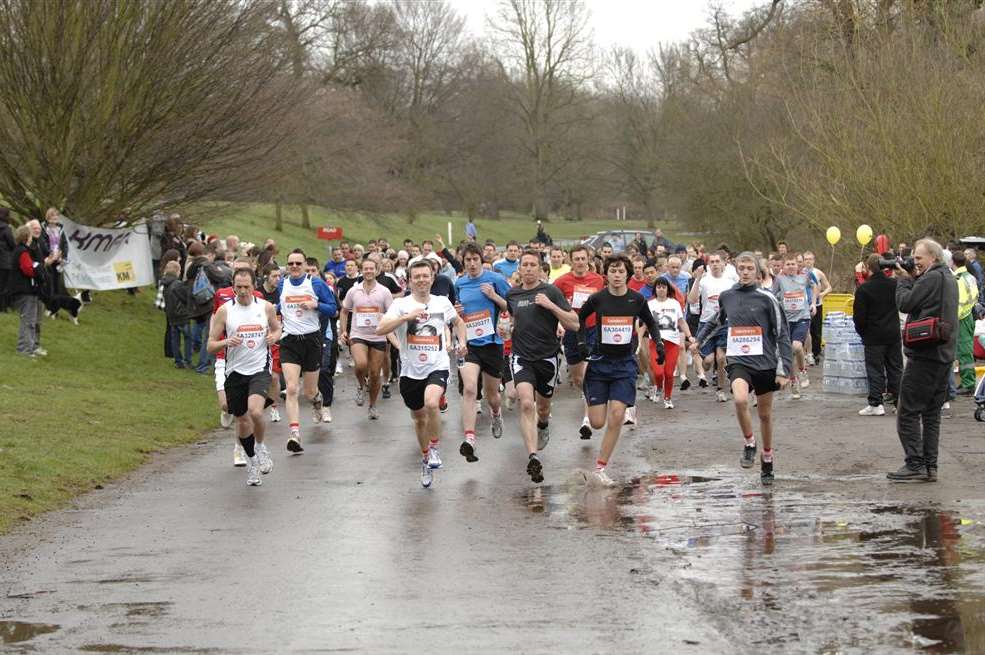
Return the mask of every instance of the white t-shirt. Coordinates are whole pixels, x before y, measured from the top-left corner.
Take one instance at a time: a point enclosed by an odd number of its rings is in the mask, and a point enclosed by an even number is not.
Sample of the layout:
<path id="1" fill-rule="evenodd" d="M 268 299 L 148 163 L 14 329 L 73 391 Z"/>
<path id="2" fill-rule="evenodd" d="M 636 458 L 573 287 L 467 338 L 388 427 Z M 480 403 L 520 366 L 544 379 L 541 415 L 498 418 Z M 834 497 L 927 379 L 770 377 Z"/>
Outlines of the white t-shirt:
<path id="1" fill-rule="evenodd" d="M 680 345 L 682 336 L 679 327 L 679 321 L 684 318 L 681 306 L 675 299 L 669 298 L 662 301 L 653 298 L 648 301 L 649 309 L 660 329 L 660 335 L 663 340 Z"/>
<path id="2" fill-rule="evenodd" d="M 731 288 L 735 285 L 735 281 L 723 274 L 720 278 L 715 278 L 709 273 L 701 278 L 699 285 L 702 308 L 700 318 L 700 322 L 706 322 L 710 321 L 717 315 L 719 308 L 718 298 L 722 292 Z"/>
<path id="3" fill-rule="evenodd" d="M 450 362 L 447 350 L 446 333 L 446 326 L 455 320 L 457 313 L 449 299 L 443 296 L 431 295 L 427 303 L 422 304 L 410 296 L 395 299 L 386 312 L 383 318 L 398 318 L 406 315 L 416 308 L 424 307 L 427 311 L 418 317 L 416 321 L 402 323 L 395 332 L 400 342 L 401 376 L 419 380 L 425 379 L 434 371 L 450 369 Z"/>
<path id="4" fill-rule="evenodd" d="M 739 277 L 735 268 L 731 263 L 725 265 L 723 275 L 727 278 L 731 279 L 735 283 L 739 282 Z"/>
<path id="5" fill-rule="evenodd" d="M 235 372 L 248 376 L 266 370 L 269 364 L 269 347 L 265 341 L 269 329 L 266 308 L 268 303 L 264 300 L 253 298 L 249 305 L 241 305 L 235 297 L 224 305 L 226 309 L 225 331 L 228 336 L 239 336 L 242 340 L 241 346 L 230 346 L 226 348 L 225 363 L 225 375 L 228 376 Z"/>

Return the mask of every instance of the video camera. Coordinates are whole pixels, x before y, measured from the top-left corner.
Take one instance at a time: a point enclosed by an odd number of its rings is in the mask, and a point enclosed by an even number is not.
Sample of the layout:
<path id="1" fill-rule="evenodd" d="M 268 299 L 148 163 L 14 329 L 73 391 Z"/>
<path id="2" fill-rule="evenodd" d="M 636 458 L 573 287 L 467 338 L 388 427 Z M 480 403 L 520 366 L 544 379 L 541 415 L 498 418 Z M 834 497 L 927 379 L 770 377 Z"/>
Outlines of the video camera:
<path id="1" fill-rule="evenodd" d="M 898 255 L 892 251 L 888 251 L 880 255 L 879 263 L 880 269 L 885 270 L 894 269 L 898 266 L 908 273 L 912 275 L 915 269 L 915 261 L 908 249 L 904 250 L 902 248 Z"/>

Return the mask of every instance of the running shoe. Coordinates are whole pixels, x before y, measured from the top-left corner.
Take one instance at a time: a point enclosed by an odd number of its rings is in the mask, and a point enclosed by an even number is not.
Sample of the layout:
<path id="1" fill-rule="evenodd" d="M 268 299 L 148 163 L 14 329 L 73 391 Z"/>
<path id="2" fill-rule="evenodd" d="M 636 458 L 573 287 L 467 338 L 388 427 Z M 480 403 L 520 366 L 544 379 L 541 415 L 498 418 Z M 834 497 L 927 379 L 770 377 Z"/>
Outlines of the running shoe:
<path id="1" fill-rule="evenodd" d="M 591 439 L 592 435 L 592 431 L 590 423 L 588 418 L 585 416 L 579 430 L 580 438 L 584 440 Z"/>
<path id="2" fill-rule="evenodd" d="M 586 474 L 586 483 L 591 486 L 600 487 L 615 487 L 617 483 L 608 476 L 604 469 L 596 469 L 591 472 Z"/>
<path id="3" fill-rule="evenodd" d="M 791 386 L 791 397 L 794 399 L 800 399 L 801 397 L 800 387 L 799 380 L 795 378 Z"/>
<path id="4" fill-rule="evenodd" d="M 322 422 L 327 423 L 331 423 L 333 419 L 330 408 L 324 405 L 321 411 L 321 418 Z"/>
<path id="5" fill-rule="evenodd" d="M 761 461 L 761 481 L 764 486 L 770 486 L 774 483 L 773 462 L 769 462 Z"/>
<path id="6" fill-rule="evenodd" d="M 222 411 L 220 413 L 220 423 L 221 427 L 227 429 L 231 428 L 234 422 L 234 416 L 228 412 Z"/>
<path id="7" fill-rule="evenodd" d="M 806 364 L 809 366 L 815 366 L 816 362 L 814 357 L 812 353 L 808 353 L 805 358 Z"/>
<path id="8" fill-rule="evenodd" d="M 502 414 L 497 415 L 493 415 L 491 423 L 491 431 L 493 438 L 498 439 L 502 437 L 504 424 Z"/>
<path id="9" fill-rule="evenodd" d="M 701 388 L 706 388 L 709 386 L 708 381 L 706 378 L 699 378 L 698 384 L 700 389 Z"/>
<path id="10" fill-rule="evenodd" d="M 365 401 L 365 391 L 362 387 L 358 387 L 356 392 L 355 399 L 357 406 L 363 406 Z"/>
<path id="11" fill-rule="evenodd" d="M 336 376 L 344 374 L 344 370 L 341 362 L 337 362 L 335 373 Z"/>
<path id="12" fill-rule="evenodd" d="M 664 408 L 667 409 L 673 409 L 674 405 L 671 399 L 667 398 L 668 399 L 664 399 Z"/>
<path id="13" fill-rule="evenodd" d="M 537 445 L 538 451 L 543 450 L 549 442 L 550 438 L 550 430 L 549 425 L 548 427 L 540 428 L 538 426 L 537 433 Z"/>
<path id="14" fill-rule="evenodd" d="M 437 469 L 442 468 L 442 462 L 439 450 L 437 446 L 430 446 L 428 450 L 427 461 L 428 466 L 432 469 Z"/>
<path id="15" fill-rule="evenodd" d="M 312 400 L 313 423 L 317 423 L 321 421 L 321 410 L 323 406 L 323 397 L 320 391 L 316 395 Z"/>
<path id="16" fill-rule="evenodd" d="M 512 398 L 507 395 L 505 398 L 504 404 L 506 409 L 512 412 L 514 404 L 514 400 Z"/>
<path id="17" fill-rule="evenodd" d="M 390 399 L 392 395 L 390 389 L 390 385 L 385 383 L 382 387 L 382 399 Z"/>
<path id="18" fill-rule="evenodd" d="M 286 445 L 287 450 L 292 453 L 297 454 L 304 452 L 304 450 L 300 442 L 300 435 L 297 433 L 292 433 Z"/>
<path id="19" fill-rule="evenodd" d="M 625 412 L 624 421 L 624 426 L 627 425 L 635 428 L 637 423 L 636 414 L 636 407 L 635 406 L 631 407 L 627 407 Z"/>
<path id="20" fill-rule="evenodd" d="M 543 470 L 543 466 L 539 458 L 536 454 L 530 454 L 526 470 L 533 483 L 540 483 L 544 481 Z"/>
<path id="21" fill-rule="evenodd" d="M 637 390 L 648 390 L 651 386 L 649 382 L 644 375 L 638 378 L 637 383 Z"/>
<path id="22" fill-rule="evenodd" d="M 245 451 L 241 445 L 237 442 L 234 446 L 234 452 L 233 461 L 234 467 L 243 467 L 247 465 L 247 459 Z"/>
<path id="23" fill-rule="evenodd" d="M 718 402 L 723 402 L 721 403 L 727 402 L 727 398 L 725 392 L 719 389 L 716 393 L 716 398 Z"/>
<path id="24" fill-rule="evenodd" d="M 742 456 L 740 460 L 740 464 L 742 468 L 750 468 L 754 465 L 757 448 L 755 445 L 744 445 Z"/>
<path id="25" fill-rule="evenodd" d="M 646 399 L 654 403 L 658 402 L 660 398 L 660 394 L 657 388 L 654 386 L 649 389 L 646 395 Z"/>
<path id="26" fill-rule="evenodd" d="M 801 371 L 800 384 L 801 388 L 806 388 L 810 385 L 810 381 L 806 370 Z"/>
<path id="27" fill-rule="evenodd" d="M 39 346 L 33 351 L 33 354 L 37 356 L 44 357 L 48 355 L 48 351 L 45 349 Z"/>
<path id="28" fill-rule="evenodd" d="M 874 406 L 868 405 L 857 413 L 861 416 L 885 416 L 885 407 L 882 405 Z"/>
<path id="29" fill-rule="evenodd" d="M 371 420 L 379 420 L 379 415 L 378 411 L 376 407 L 371 405 L 368 409 L 368 418 Z"/>
<path id="30" fill-rule="evenodd" d="M 257 444 L 256 449 L 256 454 L 259 465 L 259 469 L 262 474 L 269 474 L 272 470 L 273 466 L 273 462 L 266 444 Z"/>
<path id="31" fill-rule="evenodd" d="M 281 417 L 279 411 L 277 407 L 270 407 L 270 421 L 275 423 L 281 421 Z"/>
<path id="32" fill-rule="evenodd" d="M 262 482 L 260 475 L 260 467 L 258 457 L 256 456 L 248 458 L 247 469 L 247 479 L 246 484 L 249 486 L 260 486 Z"/>
<path id="33" fill-rule="evenodd" d="M 459 451 L 465 458 L 468 463 L 476 462 L 480 459 L 476 456 L 476 444 L 475 439 L 471 439 L 465 438 L 461 443 Z"/>
<path id="34" fill-rule="evenodd" d="M 691 385 L 691 381 L 687 378 L 682 378 L 681 382 L 680 387 L 679 386 L 680 391 L 685 391 L 689 389 Z"/>
<path id="35" fill-rule="evenodd" d="M 432 470 L 428 462 L 428 458 L 424 457 L 422 460 L 421 477 L 421 484 L 423 488 L 429 488 L 433 481 L 433 477 Z"/>
<path id="36" fill-rule="evenodd" d="M 446 398 L 443 394 L 440 399 L 439 405 L 439 409 L 441 413 L 447 412 L 448 408 L 448 403 Z"/>

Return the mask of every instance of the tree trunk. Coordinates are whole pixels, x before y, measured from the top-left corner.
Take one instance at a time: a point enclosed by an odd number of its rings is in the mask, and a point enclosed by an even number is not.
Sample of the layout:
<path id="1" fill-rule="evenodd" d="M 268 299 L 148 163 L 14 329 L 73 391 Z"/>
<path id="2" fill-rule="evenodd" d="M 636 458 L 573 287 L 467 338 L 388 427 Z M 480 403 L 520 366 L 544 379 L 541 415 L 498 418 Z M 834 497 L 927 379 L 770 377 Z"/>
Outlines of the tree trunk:
<path id="1" fill-rule="evenodd" d="M 302 223 L 302 227 L 306 229 L 310 229 L 311 228 L 309 212 L 308 206 L 305 202 L 300 205 L 301 211 Z"/>
<path id="2" fill-rule="evenodd" d="M 275 230 L 279 232 L 283 232 L 283 221 L 282 200 L 279 196 L 275 202 Z"/>

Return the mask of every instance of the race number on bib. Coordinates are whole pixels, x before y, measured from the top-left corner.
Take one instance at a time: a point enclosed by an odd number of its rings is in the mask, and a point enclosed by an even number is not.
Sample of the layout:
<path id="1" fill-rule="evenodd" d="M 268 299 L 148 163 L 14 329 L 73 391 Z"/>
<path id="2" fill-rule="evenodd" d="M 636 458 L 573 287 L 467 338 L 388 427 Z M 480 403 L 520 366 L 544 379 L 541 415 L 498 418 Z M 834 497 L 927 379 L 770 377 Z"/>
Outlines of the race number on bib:
<path id="1" fill-rule="evenodd" d="M 263 325 L 255 324 L 245 324 L 239 326 L 236 331 L 236 335 L 243 340 L 243 345 L 252 351 L 261 345 L 266 346 L 265 337 L 267 332 Z"/>
<path id="2" fill-rule="evenodd" d="M 783 303 L 784 309 L 788 312 L 799 312 L 804 309 L 806 300 L 805 293 L 802 291 L 793 291 L 791 292 L 784 292 L 783 297 Z"/>
<path id="3" fill-rule="evenodd" d="M 746 326 L 744 327 L 732 327 L 728 329 L 727 347 L 726 356 L 754 356 L 763 354 L 763 337 L 762 328 L 757 326 Z"/>
<path id="4" fill-rule="evenodd" d="M 601 337 L 601 343 L 608 345 L 625 345 L 630 344 L 632 340 L 634 317 L 612 316 L 603 316 L 601 323 L 602 332 Z"/>
<path id="5" fill-rule="evenodd" d="M 315 300 L 314 298 L 308 295 L 291 295 L 285 297 L 282 311 L 286 314 L 292 314 L 297 317 L 301 317 L 304 310 L 300 305 L 303 303 Z"/>
<path id="6" fill-rule="evenodd" d="M 492 335 L 494 330 L 491 315 L 489 310 L 481 310 L 483 311 L 465 314 L 464 319 L 466 325 L 467 335 L 467 340 L 471 341 L 473 340 Z"/>
<path id="7" fill-rule="evenodd" d="M 372 306 L 358 306 L 355 308 L 354 325 L 361 328 L 374 329 L 378 327 L 380 320 L 380 312 L 378 307 Z"/>
<path id="8" fill-rule="evenodd" d="M 580 309 L 589 298 L 596 291 L 590 287 L 580 286 L 576 285 L 573 290 L 571 305 L 572 309 Z"/>
<path id="9" fill-rule="evenodd" d="M 435 361 L 441 348 L 441 337 L 436 335 L 431 336 L 425 335 L 407 335 L 407 346 L 411 357 L 422 363 L 426 363 Z"/>

